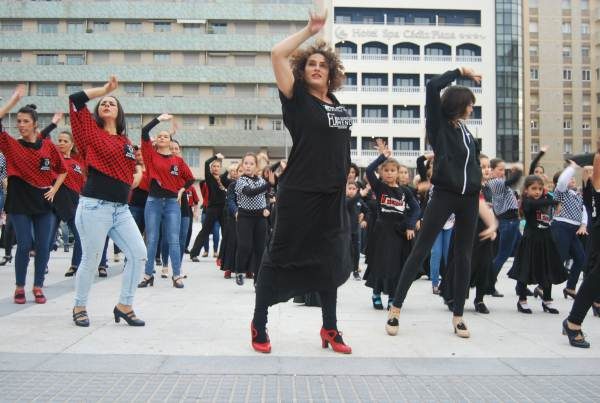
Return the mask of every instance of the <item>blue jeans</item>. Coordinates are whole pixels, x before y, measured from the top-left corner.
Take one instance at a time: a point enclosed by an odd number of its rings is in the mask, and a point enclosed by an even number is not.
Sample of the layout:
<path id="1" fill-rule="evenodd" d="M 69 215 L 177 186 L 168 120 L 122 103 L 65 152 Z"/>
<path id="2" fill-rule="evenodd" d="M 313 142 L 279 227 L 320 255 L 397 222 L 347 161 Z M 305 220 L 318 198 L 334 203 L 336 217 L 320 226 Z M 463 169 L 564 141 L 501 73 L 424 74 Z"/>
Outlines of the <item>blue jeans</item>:
<path id="1" fill-rule="evenodd" d="M 4 190 L 5 189 L 0 189 L 0 213 L 3 210 L 5 202 L 6 194 Z"/>
<path id="2" fill-rule="evenodd" d="M 191 224 L 191 219 L 190 215 L 185 217 L 181 217 L 180 233 L 179 235 L 180 249 L 181 253 L 180 254 L 182 260 L 184 255 L 187 237 L 189 228 Z"/>
<path id="3" fill-rule="evenodd" d="M 134 206 L 129 206 L 129 209 L 138 227 L 140 234 L 144 233 L 145 228 L 144 215 L 144 207 Z"/>
<path id="4" fill-rule="evenodd" d="M 126 305 L 132 305 L 146 257 L 146 249 L 142 237 L 130 212 L 127 204 L 118 203 L 81 196 L 79 202 L 75 219 L 76 227 L 79 233 L 83 251 L 80 265 L 76 275 L 76 287 L 75 306 L 81 307 L 86 306 L 91 285 L 100 260 L 107 235 L 124 251 L 126 258 L 122 281 L 119 303 Z"/>
<path id="5" fill-rule="evenodd" d="M 15 231 L 17 243 L 17 249 L 15 259 L 15 265 L 16 287 L 24 287 L 26 283 L 27 268 L 30 260 L 29 253 L 31 249 L 35 246 L 34 273 L 34 287 L 43 287 L 45 276 L 45 272 L 49 258 L 49 243 L 54 234 L 51 233 L 54 214 L 50 212 L 35 215 L 19 214 L 11 214 L 11 220 Z"/>
<path id="6" fill-rule="evenodd" d="M 553 221 L 551 227 L 552 233 L 563 264 L 570 256 L 573 260 L 573 263 L 569 272 L 569 276 L 567 281 L 566 288 L 571 289 L 575 289 L 582 269 L 585 262 L 585 252 L 583 246 L 576 233 L 579 228 L 579 226 L 559 221 Z"/>
<path id="7" fill-rule="evenodd" d="M 73 234 L 74 238 L 74 245 L 71 262 L 71 267 L 78 267 L 81 261 L 82 252 L 81 243 L 77 229 L 75 223 L 75 217 L 66 222 L 66 225 Z M 52 224 L 51 233 L 52 234 L 49 240 L 49 251 L 53 249 L 54 243 L 54 235 L 59 224 L 59 218 L 54 215 L 54 220 Z M 63 231 L 63 241 L 64 245 L 68 245 L 68 231 Z"/>
<path id="8" fill-rule="evenodd" d="M 430 265 L 430 278 L 432 282 L 432 286 L 436 287 L 439 286 L 440 263 L 443 256 L 445 266 L 447 264 L 449 249 L 453 228 L 446 230 L 442 229 L 435 240 L 431 250 Z"/>
<path id="9" fill-rule="evenodd" d="M 173 276 L 176 277 L 180 275 L 181 259 L 179 239 L 181 216 L 180 206 L 175 198 L 157 198 L 149 196 L 146 203 L 144 214 L 146 229 L 147 251 L 147 257 L 145 269 L 145 275 L 150 276 L 153 274 L 156 251 L 158 247 L 159 235 L 161 228 L 161 222 L 163 222 L 165 227 L 165 234 L 169 247 L 169 254 L 172 264 Z"/>
<path id="10" fill-rule="evenodd" d="M 215 222 L 212 229 L 213 243 L 213 250 L 215 253 L 217 252 L 220 240 L 220 231 L 221 227 L 219 221 L 215 221 Z M 208 254 L 209 250 L 209 239 L 208 236 L 203 246 L 204 249 Z M 203 211 L 201 215 L 201 223 L 204 224 L 205 220 L 205 212 Z"/>
<path id="11" fill-rule="evenodd" d="M 516 219 L 499 219 L 498 236 L 499 239 L 498 244 L 498 250 L 497 255 L 494 259 L 493 264 L 495 276 L 497 276 L 506 261 L 512 254 L 520 238 L 519 223 L 519 219 L 515 218 Z"/>

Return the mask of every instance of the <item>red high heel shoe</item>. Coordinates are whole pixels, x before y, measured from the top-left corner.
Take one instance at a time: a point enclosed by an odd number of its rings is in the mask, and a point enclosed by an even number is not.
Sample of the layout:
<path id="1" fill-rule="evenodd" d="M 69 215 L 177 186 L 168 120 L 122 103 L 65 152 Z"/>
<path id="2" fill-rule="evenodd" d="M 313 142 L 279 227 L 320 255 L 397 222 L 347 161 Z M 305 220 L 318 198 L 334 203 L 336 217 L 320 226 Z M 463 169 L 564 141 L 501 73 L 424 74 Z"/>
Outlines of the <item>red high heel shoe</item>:
<path id="1" fill-rule="evenodd" d="M 252 343 L 251 343 L 254 350 L 261 353 L 265 353 L 267 354 L 271 352 L 271 346 L 269 338 L 267 333 L 267 341 L 263 343 L 256 342 L 255 340 L 258 335 L 258 331 L 255 329 L 254 324 L 255 323 L 251 322 L 251 331 Z"/>
<path id="2" fill-rule="evenodd" d="M 346 345 L 341 338 L 342 334 L 335 329 L 327 330 L 321 327 L 320 335 L 322 342 L 322 348 L 328 348 L 329 343 L 335 352 L 347 354 L 351 354 L 352 350 L 350 346 Z M 339 335 L 339 339 L 342 342 L 338 342 L 334 339 Z"/>

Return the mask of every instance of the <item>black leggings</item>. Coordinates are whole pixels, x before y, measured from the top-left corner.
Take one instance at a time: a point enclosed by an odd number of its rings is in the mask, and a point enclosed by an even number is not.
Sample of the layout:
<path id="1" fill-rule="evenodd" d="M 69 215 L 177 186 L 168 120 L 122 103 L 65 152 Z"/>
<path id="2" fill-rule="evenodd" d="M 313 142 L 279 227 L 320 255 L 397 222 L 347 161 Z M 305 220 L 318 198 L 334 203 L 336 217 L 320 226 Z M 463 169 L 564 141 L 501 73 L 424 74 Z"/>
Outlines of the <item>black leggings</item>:
<path id="1" fill-rule="evenodd" d="M 414 280 L 417 272 L 424 262 L 434 243 L 436 238 L 450 215 L 455 213 L 454 240 L 454 260 L 456 269 L 454 275 L 454 307 L 453 311 L 455 316 L 462 316 L 470 275 L 472 250 L 476 229 L 478 213 L 478 195 L 461 195 L 437 189 L 434 189 L 433 194 L 424 214 L 423 222 L 413 249 L 405 263 L 395 292 L 393 306 L 401 308 L 408 291 Z"/>
<path id="2" fill-rule="evenodd" d="M 237 246 L 235 266 L 235 272 L 238 273 L 252 272 L 256 282 L 256 277 L 259 265 L 262 260 L 262 256 L 265 246 L 265 242 L 267 227 L 267 219 L 261 215 L 259 216 L 247 216 L 239 215 L 237 222 Z M 255 255 L 255 259 L 253 261 L 253 255 Z M 251 268 L 252 261 L 254 262 Z"/>
<path id="3" fill-rule="evenodd" d="M 216 221 L 218 221 L 221 225 L 223 222 L 223 206 L 219 206 L 217 207 L 207 207 L 205 214 L 205 220 L 199 233 L 196 237 L 192 248 L 190 251 L 190 257 L 195 257 L 199 256 L 202 247 L 208 238 L 213 228 Z"/>
<path id="4" fill-rule="evenodd" d="M 525 283 L 517 281 L 516 290 L 518 296 L 520 300 L 527 300 L 527 295 L 528 297 L 529 292 Z M 543 291 L 542 301 L 552 301 L 552 294 L 551 296 L 552 289 L 552 284 L 545 287 L 538 285 Z"/>
<path id="5" fill-rule="evenodd" d="M 568 320 L 570 322 L 577 325 L 581 325 L 583 322 L 587 313 L 594 302 L 600 302 L 598 299 L 600 296 L 600 260 L 598 260 L 591 271 L 584 276 L 584 279 L 578 291 L 573 304 Z"/>
<path id="6" fill-rule="evenodd" d="M 254 326 L 260 332 L 264 331 L 267 323 L 268 309 L 273 300 L 273 289 L 268 286 L 256 287 L 256 294 L 255 307 L 253 319 Z M 323 328 L 328 330 L 337 329 L 337 318 L 336 314 L 337 300 L 337 288 L 325 291 L 318 291 L 321 301 Z"/>

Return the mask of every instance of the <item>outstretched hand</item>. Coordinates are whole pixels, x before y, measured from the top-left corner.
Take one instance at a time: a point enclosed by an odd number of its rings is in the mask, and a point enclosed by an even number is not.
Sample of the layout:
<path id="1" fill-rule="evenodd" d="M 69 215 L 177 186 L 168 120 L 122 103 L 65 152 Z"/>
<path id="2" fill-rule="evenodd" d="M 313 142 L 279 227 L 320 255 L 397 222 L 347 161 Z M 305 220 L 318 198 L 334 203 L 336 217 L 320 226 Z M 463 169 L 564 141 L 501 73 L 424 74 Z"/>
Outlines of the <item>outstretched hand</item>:
<path id="1" fill-rule="evenodd" d="M 108 94 L 112 92 L 118 88 L 118 80 L 116 76 L 112 75 L 109 78 L 109 79 L 105 85 L 104 84 L 104 89 L 107 95 Z"/>
<path id="2" fill-rule="evenodd" d="M 157 121 L 158 120 L 162 122 L 163 121 L 167 121 L 172 119 L 173 117 L 172 115 L 168 114 L 161 114 L 161 115 L 157 117 Z"/>
<path id="3" fill-rule="evenodd" d="M 323 13 L 309 12 L 309 19 L 307 27 L 312 36 L 313 35 L 319 32 L 325 25 L 327 17 L 327 9 L 325 9 Z"/>
<path id="4" fill-rule="evenodd" d="M 376 139 L 376 148 L 380 154 L 384 155 L 386 158 L 390 158 L 390 157 L 392 153 L 389 149 L 387 144 L 384 140 L 380 139 Z"/>
<path id="5" fill-rule="evenodd" d="M 52 120 L 51 121 L 53 124 L 58 125 L 58 124 L 62 119 L 64 114 L 62 113 L 64 112 L 56 112 L 53 116 Z"/>
<path id="6" fill-rule="evenodd" d="M 25 95 L 26 93 L 26 88 L 25 84 L 18 84 L 15 89 L 15 90 L 12 95 L 12 97 L 16 102 L 20 101 Z"/>
<path id="7" fill-rule="evenodd" d="M 476 83 L 480 85 L 482 77 L 481 74 L 475 72 L 475 70 L 469 67 L 462 67 L 460 68 L 462 76 L 465 77 L 469 78 L 476 82 Z"/>

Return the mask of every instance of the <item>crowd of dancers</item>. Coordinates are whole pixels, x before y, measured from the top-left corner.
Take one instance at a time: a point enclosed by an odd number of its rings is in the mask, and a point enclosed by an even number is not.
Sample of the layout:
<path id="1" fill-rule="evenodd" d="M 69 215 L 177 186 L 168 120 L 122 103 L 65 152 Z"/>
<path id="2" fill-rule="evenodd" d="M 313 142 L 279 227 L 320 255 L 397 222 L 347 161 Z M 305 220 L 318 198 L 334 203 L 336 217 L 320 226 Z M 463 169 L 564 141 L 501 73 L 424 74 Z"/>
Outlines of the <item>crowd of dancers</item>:
<path id="1" fill-rule="evenodd" d="M 154 286 L 155 275 L 170 279 L 175 289 L 183 288 L 186 274 L 181 272 L 197 204 L 202 203 L 202 228 L 188 252 L 192 261 L 198 261 L 203 247 L 207 257 L 209 236 L 213 234 L 214 254 L 226 280 L 233 277 L 238 285 L 251 278 L 255 287 L 255 310 L 250 326 L 253 349 L 263 353 L 272 351 L 266 327 L 269 306 L 297 296 L 322 307 L 323 323 L 320 333 L 323 348 L 330 346 L 337 352 L 352 353 L 336 326 L 337 289 L 351 276 L 373 290 L 370 302 L 375 310 L 384 310 L 382 295 L 387 295 L 388 318 L 384 327 L 390 336 L 399 333 L 401 308 L 412 282 L 423 275 L 430 277 L 433 294 L 440 295 L 452 314 L 453 331 L 461 338 L 471 337 L 462 313 L 470 287 L 474 289 L 474 310 L 481 314 L 491 314 L 483 298 L 503 296 L 495 286 L 500 272 L 509 257 L 515 256 L 508 275 L 516 281 L 516 309 L 521 314 L 533 314 L 527 297 L 540 298 L 543 312 L 560 314 L 553 304 L 552 286 L 567 282 L 562 295 L 575 300 L 570 315 L 562 324 L 572 346 L 589 347 L 580 327 L 589 309 L 600 318 L 600 151 L 571 159 L 565 169 L 549 178 L 540 162 L 548 148 L 542 148 L 523 179 L 523 166 L 513 163 L 509 172 L 504 161 L 481 154 L 480 145 L 464 123 L 471 113 L 476 98 L 468 88 L 450 85 L 458 78 L 481 79 L 471 68 L 462 67 L 431 78 L 426 87 L 426 133 L 431 152 L 416 159 L 417 173 L 412 179 L 408 168 L 397 161 L 383 138 L 376 141 L 379 156 L 367 166 L 364 177 L 350 159 L 351 118 L 332 92 L 341 86 L 344 75 L 340 60 L 328 45 L 319 41 L 304 49 L 298 47 L 324 27 L 326 15 L 312 14 L 306 27 L 274 46 L 271 56 L 285 123 L 294 141 L 288 160 L 272 164 L 264 153 L 244 155 L 240 162 L 223 169 L 224 156 L 219 153 L 205 161 L 205 177 L 197 193 L 194 176 L 180 153 L 173 116 L 164 113 L 145 125 L 138 139 L 126 130 L 124 109 L 112 93 L 119 87 L 115 76 L 104 85 L 69 95 L 69 131 L 60 131 L 54 144 L 50 136 L 63 117 L 57 112 L 50 126 L 40 131 L 35 104 L 19 108 L 16 116 L 17 140 L 0 127 L 0 170 L 6 219 L 2 233 L 6 252 L 0 266 L 12 261 L 12 248 L 16 238 L 14 303 L 23 304 L 27 299 L 25 289 L 30 256 L 34 256 L 33 296 L 36 303 L 45 304 L 44 279 L 60 222 L 72 232 L 74 240 L 71 262 L 64 275 L 75 278 L 75 297 L 72 314 L 74 325 L 88 327 L 91 321 L 86 308 L 94 276 L 106 277 L 108 238 L 125 256 L 121 292 L 113 311 L 116 323 L 122 319 L 133 327 L 146 325 L 133 311 L 135 290 Z M 25 87 L 19 84 L 11 98 L 0 109 L 0 119 L 14 108 L 25 95 Z M 153 130 L 162 122 L 172 122 L 172 130 Z M 361 277 L 360 255 L 364 253 L 366 269 Z M 86 104 L 94 98 L 98 101 L 90 112 Z M 582 170 L 581 188 L 574 178 Z M 576 289 L 583 271 L 584 282 Z"/>

